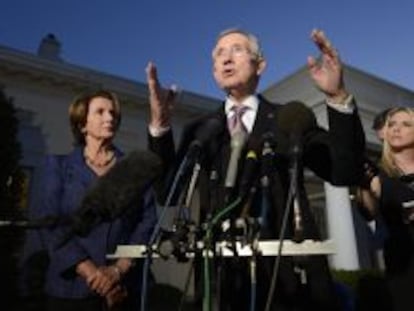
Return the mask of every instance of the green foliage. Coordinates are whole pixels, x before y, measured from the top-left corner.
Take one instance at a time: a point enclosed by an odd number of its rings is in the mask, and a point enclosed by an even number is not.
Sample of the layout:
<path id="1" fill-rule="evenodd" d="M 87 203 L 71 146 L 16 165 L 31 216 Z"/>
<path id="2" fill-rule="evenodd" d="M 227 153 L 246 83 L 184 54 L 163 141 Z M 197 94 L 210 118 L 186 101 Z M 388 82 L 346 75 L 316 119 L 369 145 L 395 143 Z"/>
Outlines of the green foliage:
<path id="1" fill-rule="evenodd" d="M 354 290 L 356 290 L 360 281 L 360 280 L 368 278 L 382 278 L 383 276 L 383 272 L 377 269 L 363 269 L 359 270 L 333 270 L 332 273 L 333 279 L 347 285 Z"/>
<path id="2" fill-rule="evenodd" d="M 0 219 L 14 219 L 19 218 L 22 210 L 18 208 L 18 204 L 21 200 L 24 178 L 23 173 L 19 166 L 19 162 L 21 157 L 21 149 L 18 140 L 18 120 L 16 116 L 16 112 L 11 100 L 5 94 L 0 88 L 0 123 L 1 127 L 0 136 Z M 18 297 L 16 277 L 18 273 L 17 264 L 18 252 L 23 234 L 22 230 L 17 230 L 10 227 L 2 227 L 0 230 L 0 249 L 3 250 L 3 254 L 0 258 L 0 267 L 2 267 L 2 276 L 0 280 L 0 286 L 2 289 L 2 304 L 8 310 L 19 310 L 15 308 L 19 300 Z"/>

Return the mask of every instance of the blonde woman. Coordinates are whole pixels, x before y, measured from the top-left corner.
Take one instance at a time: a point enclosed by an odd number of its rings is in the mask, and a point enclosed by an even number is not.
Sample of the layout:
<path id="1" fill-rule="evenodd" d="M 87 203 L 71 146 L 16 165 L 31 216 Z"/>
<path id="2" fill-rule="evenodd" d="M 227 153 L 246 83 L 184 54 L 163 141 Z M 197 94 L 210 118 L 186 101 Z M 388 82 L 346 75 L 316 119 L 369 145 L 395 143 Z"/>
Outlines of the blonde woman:
<path id="1" fill-rule="evenodd" d="M 384 241 L 384 257 L 386 268 L 387 285 L 391 295 L 393 310 L 412 310 L 414 306 L 412 298 L 412 290 L 414 283 L 414 109 L 407 107 L 395 107 L 388 112 L 383 133 L 384 137 L 382 155 L 380 162 L 380 170 L 375 176 L 371 176 L 371 180 L 368 184 L 368 191 L 364 191 L 364 209 L 373 217 L 379 214 L 386 224 L 388 233 Z"/>

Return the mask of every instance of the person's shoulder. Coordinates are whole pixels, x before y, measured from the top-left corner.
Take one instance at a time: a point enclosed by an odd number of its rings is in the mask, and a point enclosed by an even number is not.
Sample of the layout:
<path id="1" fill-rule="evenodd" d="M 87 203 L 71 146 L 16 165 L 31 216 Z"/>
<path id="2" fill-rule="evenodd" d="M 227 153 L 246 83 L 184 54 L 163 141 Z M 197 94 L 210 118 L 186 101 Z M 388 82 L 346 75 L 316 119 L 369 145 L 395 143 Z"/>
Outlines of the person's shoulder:
<path id="1" fill-rule="evenodd" d="M 111 146 L 113 147 L 113 150 L 115 154 L 116 158 L 122 158 L 126 156 L 125 152 L 115 145 Z"/>
<path id="2" fill-rule="evenodd" d="M 76 152 L 72 151 L 68 153 L 50 153 L 45 155 L 45 158 L 47 161 L 56 162 L 69 159 L 74 157 L 75 153 Z"/>
<path id="3" fill-rule="evenodd" d="M 262 94 L 257 94 L 257 97 L 259 101 L 259 104 L 264 105 L 269 105 L 273 107 L 278 107 L 283 106 L 278 102 L 277 102 L 270 100 Z"/>
<path id="4" fill-rule="evenodd" d="M 275 115 L 277 115 L 280 110 L 283 106 L 284 105 L 278 102 L 272 101 L 271 101 L 262 95 L 259 94 L 258 97 L 259 101 L 259 105 L 258 110 L 267 114 L 271 113 Z"/>
<path id="5" fill-rule="evenodd" d="M 72 163 L 73 164 L 79 162 L 80 162 L 83 157 L 82 150 L 82 148 L 78 147 L 73 148 L 69 153 L 50 153 L 45 155 L 44 160 L 44 164 L 47 168 L 49 170 L 51 169 L 62 168 L 67 165 Z"/>
<path id="6" fill-rule="evenodd" d="M 52 153 L 50 154 L 46 154 L 44 157 L 44 162 L 43 164 L 47 167 L 52 167 L 56 166 L 61 162 L 66 160 L 68 156 L 67 154 L 58 154 Z"/>
<path id="7" fill-rule="evenodd" d="M 203 126 L 208 122 L 213 119 L 215 119 L 223 123 L 224 125 L 225 121 L 225 114 L 223 109 L 219 109 L 212 112 L 206 113 L 198 116 L 192 119 L 186 123 L 183 130 L 184 136 L 190 135 L 190 136 L 194 135 L 197 130 L 198 129 Z"/>
<path id="8" fill-rule="evenodd" d="M 40 166 L 40 172 L 44 183 L 50 185 L 51 189 L 55 187 L 52 185 L 57 185 L 64 171 L 63 167 L 65 166 L 64 163 L 66 160 L 67 155 L 61 154 L 50 153 L 43 156 L 43 160 Z"/>
<path id="9" fill-rule="evenodd" d="M 225 115 L 223 107 L 218 109 L 199 115 L 189 120 L 188 124 L 197 124 L 202 123 L 209 119 L 214 118 L 218 118 L 223 116 L 224 115 Z"/>

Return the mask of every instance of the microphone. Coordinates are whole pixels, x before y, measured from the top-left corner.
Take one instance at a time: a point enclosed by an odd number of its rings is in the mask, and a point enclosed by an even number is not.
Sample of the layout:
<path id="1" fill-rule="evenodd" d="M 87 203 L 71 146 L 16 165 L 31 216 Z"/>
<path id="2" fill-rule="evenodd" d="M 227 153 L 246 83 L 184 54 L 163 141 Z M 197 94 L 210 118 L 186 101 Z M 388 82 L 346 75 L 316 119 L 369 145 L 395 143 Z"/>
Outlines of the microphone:
<path id="1" fill-rule="evenodd" d="M 191 156 L 199 157 L 201 150 L 206 147 L 207 144 L 223 131 L 224 127 L 223 121 L 216 117 L 211 117 L 204 121 L 196 130 L 195 135 L 195 139 L 191 143 L 188 149 L 188 154 L 193 155 Z"/>
<path id="2" fill-rule="evenodd" d="M 266 132 L 262 137 L 261 161 L 261 177 L 265 177 L 269 178 L 269 176 L 274 166 L 273 163 L 275 152 L 274 154 L 274 149 L 276 145 L 276 144 L 273 132 Z"/>
<path id="3" fill-rule="evenodd" d="M 302 134 L 313 127 L 316 127 L 317 125 L 316 119 L 311 109 L 303 103 L 299 101 L 291 101 L 280 107 L 277 117 L 277 122 L 280 128 L 284 131 L 291 134 Z"/>
<path id="4" fill-rule="evenodd" d="M 239 191 L 240 197 L 245 198 L 249 193 L 258 176 L 260 162 L 259 159 L 262 142 L 260 139 L 256 139 L 252 136 L 248 144 L 247 149 L 246 155 L 243 164 L 243 172 L 240 179 L 239 187 Z"/>
<path id="5" fill-rule="evenodd" d="M 248 195 L 256 177 L 259 164 L 258 157 L 256 151 L 257 150 L 251 149 L 249 148 L 244 161 L 243 173 L 241 179 L 240 178 L 239 192 L 241 197 L 244 197 Z"/>
<path id="6" fill-rule="evenodd" d="M 316 118 L 310 108 L 300 101 L 291 101 L 281 107 L 278 116 L 278 123 L 281 129 L 289 134 L 289 142 L 290 148 L 289 152 L 291 160 L 290 170 L 291 186 L 290 190 L 293 194 L 293 211 L 294 239 L 299 242 L 303 240 L 303 230 L 304 232 L 300 200 L 298 196 L 298 178 L 299 170 L 301 167 L 301 161 L 303 150 L 303 134 L 307 131 L 317 126 Z"/>
<path id="7" fill-rule="evenodd" d="M 178 206 L 177 216 L 182 219 L 182 215 L 188 217 L 189 213 L 183 210 L 183 207 L 189 207 L 199 174 L 201 165 L 199 164 L 201 156 L 206 157 L 211 150 L 211 143 L 224 129 L 224 121 L 215 116 L 207 118 L 203 117 L 204 120 L 197 119 L 191 124 L 185 128 L 182 141 L 177 156 L 181 161 L 177 169 L 172 176 L 172 180 L 168 192 L 158 223 L 159 225 L 164 216 L 166 208 L 171 205 Z M 175 219 L 173 225 L 181 230 L 175 229 L 171 239 L 176 238 L 178 231 L 181 235 L 182 227 L 188 229 L 189 224 L 187 220 Z M 154 241 L 160 232 L 160 226 L 158 225 L 153 232 L 152 239 Z M 176 249 L 171 247 L 165 247 L 160 245 L 162 252 L 166 253 L 165 249 Z M 172 241 L 162 241 L 162 245 L 171 245 Z M 182 200 L 185 200 L 185 205 L 182 204 Z"/>
<path id="8" fill-rule="evenodd" d="M 246 142 L 247 138 L 247 134 L 243 131 L 237 131 L 232 135 L 231 140 L 231 154 L 227 170 L 225 182 L 225 187 L 229 189 L 234 187 L 236 179 L 238 167 L 238 162 L 243 148 Z"/>
<path id="9" fill-rule="evenodd" d="M 133 151 L 119 161 L 104 175 L 98 179 L 89 189 L 84 196 L 78 209 L 74 212 L 69 232 L 65 235 L 58 247 L 62 246 L 71 238 L 75 235 L 86 237 L 95 226 L 106 221 L 110 221 L 118 217 L 132 207 L 137 209 L 137 203 L 139 202 L 151 183 L 158 177 L 161 172 L 161 160 L 154 153 L 147 151 Z"/>
<path id="10" fill-rule="evenodd" d="M 210 146 L 213 139 L 221 133 L 224 129 L 224 124 L 218 117 L 211 117 L 202 121 L 202 122 L 198 119 L 185 128 L 182 141 L 178 149 L 177 158 L 181 161 L 178 167 L 169 178 L 168 194 L 166 198 L 166 205 L 176 204 L 179 196 L 187 183 L 185 181 L 189 176 L 190 172 L 193 171 L 193 175 L 197 174 L 197 170 L 194 170 L 196 162 L 200 161 L 201 156 L 207 156 L 211 150 Z M 196 179 L 196 176 L 190 179 Z"/>
<path id="11" fill-rule="evenodd" d="M 275 154 L 274 149 L 276 144 L 274 136 L 272 132 L 267 132 L 262 136 L 263 144 L 261 154 L 261 163 L 260 172 L 261 176 L 260 179 L 260 183 L 262 191 L 261 206 L 260 215 L 261 225 L 265 228 L 267 224 L 267 220 L 268 212 L 271 207 L 270 191 L 271 177 L 272 168 L 274 167 L 274 162 L 273 164 Z"/>
<path id="12" fill-rule="evenodd" d="M 261 139 L 256 139 L 252 138 L 248 145 L 243 167 L 243 173 L 240 179 L 239 188 L 239 192 L 241 197 L 247 196 L 253 185 L 256 181 L 259 176 L 262 180 L 265 175 L 268 181 L 269 175 L 273 166 L 273 161 L 274 151 L 273 151 L 275 144 L 274 136 L 272 132 L 267 132 L 262 135 Z"/>
<path id="13" fill-rule="evenodd" d="M 291 150 L 295 152 L 302 138 L 303 133 L 317 126 L 317 122 L 315 116 L 310 108 L 309 108 L 303 103 L 299 101 L 292 101 L 287 103 L 281 107 L 277 116 L 277 124 L 279 125 L 280 129 L 287 133 L 290 137 L 290 142 Z"/>

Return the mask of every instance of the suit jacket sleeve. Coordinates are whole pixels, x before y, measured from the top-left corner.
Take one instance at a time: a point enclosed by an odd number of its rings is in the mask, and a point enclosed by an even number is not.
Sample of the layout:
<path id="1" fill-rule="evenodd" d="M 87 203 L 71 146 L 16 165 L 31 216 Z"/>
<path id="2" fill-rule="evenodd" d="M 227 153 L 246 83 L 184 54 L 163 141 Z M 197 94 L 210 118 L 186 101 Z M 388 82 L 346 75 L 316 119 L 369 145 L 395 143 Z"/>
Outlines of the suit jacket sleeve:
<path id="1" fill-rule="evenodd" d="M 160 180 L 156 183 L 157 197 L 164 202 L 169 190 L 167 187 L 171 184 L 178 168 L 181 162 L 186 155 L 189 147 L 191 143 L 196 137 L 199 129 L 207 119 L 217 114 L 217 112 L 214 113 L 200 116 L 187 123 L 183 129 L 178 146 L 177 151 L 175 148 L 173 133 L 171 129 L 166 133 L 159 137 L 153 137 L 148 132 L 148 146 L 149 150 L 155 153 L 161 158 L 163 171 Z M 171 201 L 175 201 L 174 197 Z"/>
<path id="2" fill-rule="evenodd" d="M 38 201 L 34 206 L 33 216 L 39 218 L 47 216 L 68 217 L 68 215 L 62 214 L 62 201 L 63 189 L 65 181 L 63 177 L 64 173 L 63 164 L 63 159 L 56 156 L 47 156 L 45 162 L 43 173 L 43 185 L 44 189 Z M 71 238 L 59 248 L 62 242 L 62 238 L 66 236 L 69 229 L 69 224 L 60 224 L 56 226 L 42 229 L 43 240 L 47 242 L 47 247 L 50 255 L 56 258 L 55 262 L 60 264 L 59 266 L 62 271 L 82 260 L 88 257 L 87 251 L 78 243 L 76 238 Z"/>
<path id="3" fill-rule="evenodd" d="M 328 106 L 327 107 L 329 130 L 326 134 L 325 130 L 320 129 L 314 133 L 306 133 L 304 152 L 308 167 L 312 169 L 317 175 L 333 184 L 338 186 L 353 185 L 358 183 L 362 175 L 365 147 L 365 138 L 361 122 L 356 107 L 352 114 L 342 113 Z"/>
<path id="4" fill-rule="evenodd" d="M 171 129 L 166 133 L 159 137 L 151 136 L 149 132 L 147 136 L 148 142 L 148 149 L 153 152 L 160 157 L 162 164 L 162 172 L 158 180 L 155 181 L 154 186 L 156 193 L 156 197 L 159 202 L 164 202 L 167 195 L 167 188 L 169 177 L 173 168 L 174 164 L 176 160 L 176 154 L 173 133 Z"/>

